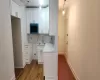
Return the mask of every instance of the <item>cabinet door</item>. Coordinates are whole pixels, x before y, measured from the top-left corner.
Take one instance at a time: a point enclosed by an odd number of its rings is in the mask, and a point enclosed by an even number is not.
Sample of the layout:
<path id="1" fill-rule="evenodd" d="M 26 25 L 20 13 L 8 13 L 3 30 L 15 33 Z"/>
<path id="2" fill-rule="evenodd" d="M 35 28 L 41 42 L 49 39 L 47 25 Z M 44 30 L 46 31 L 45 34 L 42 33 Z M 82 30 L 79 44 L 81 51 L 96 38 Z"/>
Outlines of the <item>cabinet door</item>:
<path id="1" fill-rule="evenodd" d="M 33 58 L 32 45 L 30 44 L 26 45 L 25 44 L 24 55 L 26 57 L 24 57 L 26 61 L 26 63 L 30 64 Z"/>
<path id="2" fill-rule="evenodd" d="M 49 34 L 49 8 L 44 8 L 39 11 L 40 13 L 40 15 L 38 15 L 39 19 L 39 33 L 42 34 Z"/>
<path id="3" fill-rule="evenodd" d="M 43 12 L 44 12 L 44 17 L 45 15 L 44 22 L 43 33 L 45 34 L 49 34 L 49 7 L 47 8 L 45 8 Z"/>
<path id="4" fill-rule="evenodd" d="M 39 17 L 38 15 L 39 21 L 39 32 L 40 34 L 44 34 L 45 32 L 44 33 L 45 25 L 45 21 L 46 17 L 45 12 L 46 14 L 45 9 L 42 9 L 39 11 L 40 13 Z"/>
<path id="5" fill-rule="evenodd" d="M 30 64 L 30 50 L 29 45 L 25 45 L 24 48 L 24 59 L 27 64 Z"/>
<path id="6" fill-rule="evenodd" d="M 43 54 L 42 50 L 38 50 L 38 62 L 39 64 L 43 64 Z"/>
<path id="7" fill-rule="evenodd" d="M 33 44 L 29 44 L 29 52 L 30 56 L 29 54 L 30 58 L 30 63 L 32 61 L 33 57 L 32 45 Z"/>
<path id="8" fill-rule="evenodd" d="M 56 35 L 57 34 L 58 20 L 58 0 L 49 0 L 49 24 L 50 28 L 49 33 L 51 35 Z"/>
<path id="9" fill-rule="evenodd" d="M 41 61 L 41 59 L 40 50 L 37 51 L 38 55 L 38 63 L 42 62 Z"/>
<path id="10" fill-rule="evenodd" d="M 44 75 L 46 78 L 50 78 L 56 80 L 58 74 L 57 71 L 57 65 L 58 67 L 57 62 L 57 54 L 53 53 L 43 53 L 44 65 Z"/>
<path id="11" fill-rule="evenodd" d="M 41 64 L 43 64 L 43 50 L 40 51 L 41 55 L 40 53 L 41 57 Z"/>

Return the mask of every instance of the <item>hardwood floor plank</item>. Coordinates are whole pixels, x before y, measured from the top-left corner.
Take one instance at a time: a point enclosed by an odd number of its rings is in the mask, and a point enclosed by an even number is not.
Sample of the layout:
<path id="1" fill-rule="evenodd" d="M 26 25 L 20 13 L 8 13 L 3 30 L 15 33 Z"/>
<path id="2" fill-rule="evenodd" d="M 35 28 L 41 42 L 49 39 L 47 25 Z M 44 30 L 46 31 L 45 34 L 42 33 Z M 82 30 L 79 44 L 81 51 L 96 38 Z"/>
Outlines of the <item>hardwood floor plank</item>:
<path id="1" fill-rule="evenodd" d="M 31 61 L 33 62 L 29 65 L 26 65 L 26 66 L 23 73 L 19 78 L 19 79 L 16 80 L 43 80 L 43 65 L 38 65 L 36 61 Z"/>
<path id="2" fill-rule="evenodd" d="M 17 79 L 20 77 L 23 72 L 23 68 L 15 68 L 15 75 Z"/>

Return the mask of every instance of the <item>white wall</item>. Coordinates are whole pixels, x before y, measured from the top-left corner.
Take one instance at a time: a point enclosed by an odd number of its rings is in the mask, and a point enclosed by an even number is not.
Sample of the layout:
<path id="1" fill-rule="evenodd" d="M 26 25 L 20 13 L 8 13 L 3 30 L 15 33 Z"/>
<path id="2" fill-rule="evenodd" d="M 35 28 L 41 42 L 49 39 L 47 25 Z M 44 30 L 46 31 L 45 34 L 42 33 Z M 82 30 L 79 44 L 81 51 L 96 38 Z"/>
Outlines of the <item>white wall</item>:
<path id="1" fill-rule="evenodd" d="M 62 13 L 62 9 L 59 10 L 58 21 L 58 50 L 59 54 L 64 54 L 65 52 L 65 38 L 66 26 L 66 22 L 65 18 L 66 18 Z"/>
<path id="2" fill-rule="evenodd" d="M 27 34 L 27 28 L 26 23 L 27 25 L 26 20 L 26 10 L 25 6 L 20 6 L 21 18 L 21 34 L 22 38 L 21 36 L 22 43 L 22 47 L 23 59 L 23 66 L 21 67 L 24 67 L 26 63 L 25 62 L 24 56 L 25 52 L 24 50 L 26 49 L 24 48 L 27 43 L 28 43 Z"/>
<path id="3" fill-rule="evenodd" d="M 68 49 L 68 61 L 71 65 L 76 74 L 80 80 L 100 80 L 100 8 L 99 10 L 100 5 L 100 1 L 98 0 L 71 0 L 70 3 L 69 9 L 69 13 L 68 30 L 68 35 L 69 33 L 68 42 L 69 40 Z"/>
<path id="4" fill-rule="evenodd" d="M 40 8 L 42 9 L 38 8 L 28 8 L 26 9 L 27 15 L 27 31 L 29 34 L 30 30 L 30 23 L 39 23 L 39 33 L 43 33 L 44 32 L 49 33 L 48 29 L 49 31 L 48 27 L 49 29 L 49 7 L 45 8 Z"/>
<path id="5" fill-rule="evenodd" d="M 1 0 L 0 5 L 0 79 L 3 80 L 11 80 L 12 77 L 13 79 L 14 73 L 14 67 L 13 56 L 13 52 L 12 37 L 11 24 L 10 11 L 10 7 L 9 0 Z"/>

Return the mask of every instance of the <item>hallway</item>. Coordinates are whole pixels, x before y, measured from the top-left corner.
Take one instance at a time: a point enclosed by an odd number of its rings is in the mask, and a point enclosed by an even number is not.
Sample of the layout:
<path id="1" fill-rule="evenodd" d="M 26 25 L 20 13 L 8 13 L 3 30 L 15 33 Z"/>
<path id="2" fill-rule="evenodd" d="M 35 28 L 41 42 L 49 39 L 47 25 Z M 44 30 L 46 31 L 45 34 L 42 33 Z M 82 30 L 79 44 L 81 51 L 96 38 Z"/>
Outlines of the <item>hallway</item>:
<path id="1" fill-rule="evenodd" d="M 64 56 L 63 55 L 59 55 L 58 58 L 58 80 L 75 80 L 71 71 L 67 63 L 66 64 L 66 60 Z"/>

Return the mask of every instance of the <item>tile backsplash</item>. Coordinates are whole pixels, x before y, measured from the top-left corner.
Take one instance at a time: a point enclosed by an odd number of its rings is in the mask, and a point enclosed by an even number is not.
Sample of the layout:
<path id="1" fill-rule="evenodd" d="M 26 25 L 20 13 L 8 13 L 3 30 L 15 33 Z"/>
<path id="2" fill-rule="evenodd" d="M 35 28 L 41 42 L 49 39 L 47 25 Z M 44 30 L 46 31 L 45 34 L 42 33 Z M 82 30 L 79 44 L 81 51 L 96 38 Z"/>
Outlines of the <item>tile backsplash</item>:
<path id="1" fill-rule="evenodd" d="M 53 36 L 45 35 L 30 35 L 32 34 L 28 35 L 28 42 L 34 44 L 40 44 L 49 43 L 53 43 L 54 41 L 54 37 Z"/>
<path id="2" fill-rule="evenodd" d="M 45 35 L 41 35 L 37 34 L 37 35 L 28 34 L 27 39 L 28 39 L 28 43 L 32 45 L 32 49 L 33 59 L 37 60 L 38 59 L 37 56 L 37 45 L 41 45 L 40 44 L 44 45 L 44 43 L 50 43 L 54 44 L 55 40 L 55 37 L 53 36 Z"/>

